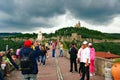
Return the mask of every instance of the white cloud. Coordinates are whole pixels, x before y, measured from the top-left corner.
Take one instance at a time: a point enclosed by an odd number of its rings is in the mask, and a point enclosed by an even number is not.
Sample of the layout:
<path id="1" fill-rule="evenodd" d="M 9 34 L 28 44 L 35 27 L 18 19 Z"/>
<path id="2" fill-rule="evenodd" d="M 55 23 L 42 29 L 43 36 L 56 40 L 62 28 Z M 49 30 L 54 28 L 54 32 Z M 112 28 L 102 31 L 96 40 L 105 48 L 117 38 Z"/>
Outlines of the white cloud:
<path id="1" fill-rule="evenodd" d="M 82 26 L 84 26 L 90 29 L 96 30 L 107 33 L 120 33 L 120 16 L 117 16 L 111 21 L 112 22 L 107 25 L 101 25 L 103 24 L 99 25 L 89 24 L 83 21 L 81 21 Z"/>
<path id="2" fill-rule="evenodd" d="M 6 0 L 0 0 L 0 32 L 18 32 L 16 31 L 23 32 L 35 32 L 40 30 L 40 29 L 44 32 L 48 33 L 53 32 L 56 30 L 60 28 L 66 27 L 73 26 L 79 21 L 81 22 L 81 25 L 86 27 L 90 29 L 98 30 L 103 32 L 114 33 L 120 33 L 120 28 L 119 30 L 120 24 L 120 16 L 115 16 L 120 14 L 120 10 L 119 8 L 120 4 L 120 0 L 87 0 L 89 1 L 81 0 L 77 0 L 75 1 L 71 0 L 67 1 L 63 0 L 55 1 L 57 0 L 35 0 L 37 1 L 31 0 L 14 0 L 10 1 Z"/>
<path id="3" fill-rule="evenodd" d="M 106 25 L 101 25 L 103 24 L 99 25 L 90 24 L 82 20 L 75 19 L 68 11 L 65 15 L 60 15 L 62 16 L 55 17 L 51 19 L 50 18 L 51 24 L 54 26 L 51 28 L 43 28 L 45 27 L 38 29 L 37 27 L 38 32 L 37 30 L 38 33 L 40 29 L 44 34 L 44 32 L 49 33 L 54 32 L 54 31 L 59 29 L 62 28 L 66 27 L 75 26 L 75 25 L 79 20 L 80 22 L 82 27 L 85 27 L 89 29 L 96 30 L 107 33 L 120 33 L 120 27 L 119 29 L 120 25 L 120 22 L 119 24 L 120 20 L 120 16 L 116 16 L 110 24 Z"/>
<path id="4" fill-rule="evenodd" d="M 47 20 L 42 20 L 48 24 L 49 22 L 49 25 L 52 25 L 52 27 L 47 27 L 49 28 L 43 27 L 37 27 L 35 32 L 39 32 L 40 29 L 43 33 L 51 33 L 52 31 L 52 33 L 56 31 L 54 30 L 57 30 L 61 28 L 73 26 L 75 26 L 75 24 L 79 21 L 73 17 L 69 12 L 65 12 L 67 13 L 63 15 L 56 16 Z M 40 18 L 40 20 L 41 20 L 41 19 Z M 37 21 L 38 21 L 38 20 L 37 19 Z"/>

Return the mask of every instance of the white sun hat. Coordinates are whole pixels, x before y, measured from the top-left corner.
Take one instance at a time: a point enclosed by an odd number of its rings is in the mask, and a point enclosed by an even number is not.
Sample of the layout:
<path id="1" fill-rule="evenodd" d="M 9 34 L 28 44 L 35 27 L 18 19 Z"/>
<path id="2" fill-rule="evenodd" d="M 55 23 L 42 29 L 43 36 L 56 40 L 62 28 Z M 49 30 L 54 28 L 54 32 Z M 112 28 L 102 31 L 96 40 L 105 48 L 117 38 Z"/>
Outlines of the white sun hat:
<path id="1" fill-rule="evenodd" d="M 88 42 L 87 41 L 83 41 L 82 45 L 83 44 L 88 44 Z"/>
<path id="2" fill-rule="evenodd" d="M 92 43 L 87 44 L 90 46 L 92 46 Z"/>

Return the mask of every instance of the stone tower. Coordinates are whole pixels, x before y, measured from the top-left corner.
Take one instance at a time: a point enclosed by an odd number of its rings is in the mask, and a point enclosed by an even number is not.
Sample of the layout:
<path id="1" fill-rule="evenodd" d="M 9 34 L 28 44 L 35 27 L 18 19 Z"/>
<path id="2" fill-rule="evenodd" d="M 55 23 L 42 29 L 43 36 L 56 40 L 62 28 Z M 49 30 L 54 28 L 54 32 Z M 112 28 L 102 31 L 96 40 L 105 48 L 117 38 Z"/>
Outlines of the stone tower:
<path id="1" fill-rule="evenodd" d="M 40 44 L 42 41 L 42 32 L 40 30 L 37 37 L 37 40 Z"/>
<path id="2" fill-rule="evenodd" d="M 78 22 L 75 26 L 76 28 L 80 28 L 81 26 L 80 21 L 78 21 Z"/>

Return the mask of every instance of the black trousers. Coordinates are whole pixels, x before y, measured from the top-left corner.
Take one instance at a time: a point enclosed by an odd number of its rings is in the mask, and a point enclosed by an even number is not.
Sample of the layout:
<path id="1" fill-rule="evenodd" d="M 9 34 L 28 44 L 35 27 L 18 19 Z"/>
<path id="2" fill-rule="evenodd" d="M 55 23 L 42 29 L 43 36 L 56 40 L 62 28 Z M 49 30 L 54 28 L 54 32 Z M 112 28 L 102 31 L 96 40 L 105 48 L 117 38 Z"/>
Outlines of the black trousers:
<path id="1" fill-rule="evenodd" d="M 80 62 L 79 65 L 80 65 L 79 68 L 79 73 L 83 73 L 84 65 L 86 65 L 82 62 Z"/>
<path id="2" fill-rule="evenodd" d="M 1 70 L 0 71 L 0 80 L 5 80 Z"/>
<path id="3" fill-rule="evenodd" d="M 87 79 L 85 80 L 90 80 L 89 67 L 88 65 L 86 68 L 85 64 L 86 63 L 84 63 L 82 76 L 80 80 L 84 80 L 85 76 L 85 74 Z"/>
<path id="4" fill-rule="evenodd" d="M 73 63 L 74 65 L 74 70 L 77 71 L 77 66 L 76 59 L 70 59 L 70 71 L 73 71 Z"/>

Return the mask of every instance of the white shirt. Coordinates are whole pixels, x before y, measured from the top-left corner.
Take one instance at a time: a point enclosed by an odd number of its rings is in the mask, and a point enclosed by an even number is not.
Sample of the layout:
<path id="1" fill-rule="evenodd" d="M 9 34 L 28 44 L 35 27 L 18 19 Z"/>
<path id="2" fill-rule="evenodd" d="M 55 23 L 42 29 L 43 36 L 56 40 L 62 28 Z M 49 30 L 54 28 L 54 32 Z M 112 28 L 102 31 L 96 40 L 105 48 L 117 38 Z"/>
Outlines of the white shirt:
<path id="1" fill-rule="evenodd" d="M 87 46 L 85 49 L 80 48 L 78 52 L 78 58 L 80 58 L 80 62 L 82 62 L 86 63 L 88 58 L 88 63 L 90 63 L 90 50 Z"/>
<path id="2" fill-rule="evenodd" d="M 63 50 L 63 44 L 60 44 L 60 49 Z"/>

